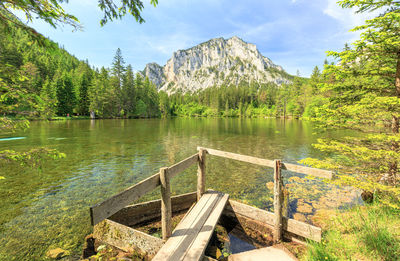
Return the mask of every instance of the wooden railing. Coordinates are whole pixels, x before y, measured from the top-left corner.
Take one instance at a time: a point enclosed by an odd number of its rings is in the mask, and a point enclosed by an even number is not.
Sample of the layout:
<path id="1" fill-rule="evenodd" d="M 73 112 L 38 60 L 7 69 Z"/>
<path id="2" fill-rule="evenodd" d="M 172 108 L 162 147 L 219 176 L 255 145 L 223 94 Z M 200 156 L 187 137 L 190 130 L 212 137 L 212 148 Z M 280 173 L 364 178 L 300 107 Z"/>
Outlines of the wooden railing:
<path id="1" fill-rule="evenodd" d="M 171 220 L 172 216 L 171 199 L 170 179 L 191 166 L 197 162 L 198 163 L 197 180 L 197 201 L 205 193 L 206 170 L 205 166 L 206 158 L 206 154 L 274 168 L 274 229 L 273 233 L 275 241 L 280 241 L 283 234 L 283 225 L 288 220 L 282 216 L 283 196 L 283 184 L 281 174 L 282 169 L 303 174 L 310 175 L 321 178 L 332 179 L 335 174 L 331 171 L 323 170 L 282 162 L 279 160 L 270 160 L 227 152 L 208 148 L 198 147 L 198 153 L 191 156 L 169 167 L 161 168 L 159 172 L 104 201 L 90 208 L 91 222 L 94 225 L 109 217 L 154 189 L 161 185 L 161 212 L 162 234 L 163 239 L 170 237 L 172 228 Z"/>

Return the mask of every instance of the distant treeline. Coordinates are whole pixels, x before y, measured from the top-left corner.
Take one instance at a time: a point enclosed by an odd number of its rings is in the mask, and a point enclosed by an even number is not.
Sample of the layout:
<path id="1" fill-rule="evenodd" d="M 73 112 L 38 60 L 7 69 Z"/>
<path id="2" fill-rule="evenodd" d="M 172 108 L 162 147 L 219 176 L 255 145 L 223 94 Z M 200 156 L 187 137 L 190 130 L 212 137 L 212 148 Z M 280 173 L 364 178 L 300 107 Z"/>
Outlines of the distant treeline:
<path id="1" fill-rule="evenodd" d="M 303 116 L 312 117 L 313 113 L 314 107 L 319 105 L 319 100 L 317 96 L 317 83 L 321 75 L 319 70 L 316 66 L 311 79 L 307 79 L 297 76 L 294 77 L 291 84 L 278 85 L 274 83 L 261 84 L 255 83 L 242 83 L 237 86 L 236 85 L 213 87 L 193 93 L 175 93 L 167 97 L 167 94 L 160 93 L 160 107 L 163 115 L 171 115 L 193 117 L 294 117 L 298 118 Z"/>
<path id="2" fill-rule="evenodd" d="M 8 85 L 15 89 L 21 90 L 27 95 L 34 97 L 33 102 L 25 103 L 26 96 L 12 97 L 8 96 L 2 100 L 9 109 L 12 104 L 14 109 L 0 112 L 11 116 L 19 114 L 48 119 L 58 116 L 76 115 L 87 116 L 92 112 L 99 118 L 163 117 L 177 116 L 186 117 L 299 117 L 303 116 L 312 117 L 314 108 L 319 106 L 321 102 L 317 95 L 318 83 L 321 76 L 319 69 L 316 67 L 310 79 L 303 78 L 298 75 L 292 78 L 292 84 L 277 85 L 273 83 L 264 84 L 252 83 L 242 83 L 238 85 L 213 87 L 193 93 L 186 93 L 178 92 L 170 95 L 162 91 L 158 92 L 154 84 L 144 77 L 140 73 L 134 74 L 131 65 L 126 66 L 120 49 L 117 50 L 110 68 L 97 69 L 89 65 L 88 61 L 81 61 L 50 40 L 44 46 L 34 43 L 21 29 L 13 28 L 6 37 L 0 37 L 0 78 Z"/>

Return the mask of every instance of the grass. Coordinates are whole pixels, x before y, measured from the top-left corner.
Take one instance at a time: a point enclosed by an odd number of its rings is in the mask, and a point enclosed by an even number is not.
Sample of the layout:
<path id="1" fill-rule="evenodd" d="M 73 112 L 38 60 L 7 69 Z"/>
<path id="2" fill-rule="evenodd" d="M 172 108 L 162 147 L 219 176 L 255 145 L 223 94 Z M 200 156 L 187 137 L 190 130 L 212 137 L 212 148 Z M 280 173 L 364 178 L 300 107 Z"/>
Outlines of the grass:
<path id="1" fill-rule="evenodd" d="M 318 243 L 313 242 L 309 242 L 307 250 L 301 260 L 315 261 L 320 260 L 374 260 L 391 261 L 400 260 L 400 210 L 381 205 L 377 203 L 365 206 L 359 206 L 342 212 L 338 212 L 328 220 L 321 224 L 326 232 L 324 233 L 322 242 Z"/>

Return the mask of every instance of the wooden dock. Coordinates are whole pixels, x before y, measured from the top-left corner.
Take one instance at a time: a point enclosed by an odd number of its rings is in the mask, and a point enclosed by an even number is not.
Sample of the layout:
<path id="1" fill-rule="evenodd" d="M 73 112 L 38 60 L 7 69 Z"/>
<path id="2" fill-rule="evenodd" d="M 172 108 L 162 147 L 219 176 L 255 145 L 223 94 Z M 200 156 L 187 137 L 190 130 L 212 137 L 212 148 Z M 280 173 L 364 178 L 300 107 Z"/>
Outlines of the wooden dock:
<path id="1" fill-rule="evenodd" d="M 94 235 L 96 239 L 125 251 L 138 251 L 155 260 L 202 260 L 205 256 L 205 251 L 217 223 L 227 219 L 234 220 L 243 227 L 252 230 L 256 233 L 272 233 L 274 242 L 278 243 L 284 239 L 300 241 L 306 239 L 321 241 L 321 229 L 311 225 L 284 216 L 283 208 L 284 196 L 281 169 L 322 178 L 330 179 L 334 177 L 334 172 L 282 162 L 278 160 L 269 160 L 212 149 L 198 147 L 199 152 L 169 167 L 161 168 L 159 172 L 114 196 L 90 208 L 91 220 L 94 230 Z M 229 195 L 215 191 L 206 191 L 206 154 L 274 168 L 274 213 L 246 205 L 229 199 Z M 197 181 L 197 192 L 171 197 L 170 179 L 196 163 L 198 164 Z M 137 230 L 131 227 L 142 222 L 161 218 L 162 240 Z M 161 187 L 161 200 L 152 201 L 134 205 L 130 204 L 159 186 Z M 174 214 L 188 211 L 173 232 L 171 219 Z M 268 249 L 268 250 L 252 252 L 254 256 L 277 250 Z"/>
<path id="2" fill-rule="evenodd" d="M 189 211 L 176 228 L 171 237 L 166 242 L 153 259 L 154 261 L 177 260 L 199 260 L 203 257 L 205 249 L 206 248 L 214 230 L 229 198 L 229 195 L 214 191 L 209 191 L 204 194 L 191 210 Z"/>

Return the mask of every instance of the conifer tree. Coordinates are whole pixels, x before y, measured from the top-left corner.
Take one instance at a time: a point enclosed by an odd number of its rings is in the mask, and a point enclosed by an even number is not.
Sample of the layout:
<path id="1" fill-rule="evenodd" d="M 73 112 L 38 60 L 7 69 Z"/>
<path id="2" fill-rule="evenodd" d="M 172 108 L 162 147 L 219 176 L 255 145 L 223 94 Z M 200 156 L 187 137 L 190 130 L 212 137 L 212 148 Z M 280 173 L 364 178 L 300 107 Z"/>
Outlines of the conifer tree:
<path id="1" fill-rule="evenodd" d="M 123 94 L 121 95 L 122 101 L 122 108 L 124 111 L 126 116 L 127 115 L 132 114 L 134 113 L 135 103 L 136 98 L 135 95 L 136 95 L 135 90 L 135 81 L 133 73 L 132 66 L 128 65 L 126 69 L 126 71 L 124 75 L 122 89 L 121 93 Z"/>
<path id="2" fill-rule="evenodd" d="M 57 97 L 57 92 L 56 85 L 54 82 L 50 82 L 48 78 L 47 77 L 45 81 L 43 84 L 42 89 L 40 93 L 40 97 L 42 101 L 41 107 L 40 109 L 41 117 L 45 118 L 46 119 L 50 119 L 56 115 L 58 102 Z"/>
<path id="3" fill-rule="evenodd" d="M 123 77 L 124 74 L 126 69 L 125 68 L 124 63 L 125 65 L 125 62 L 122 56 L 122 52 L 121 52 L 120 48 L 118 48 L 113 59 L 111 70 L 112 75 L 116 77 L 119 81 L 119 87 L 121 88 Z"/>
<path id="4" fill-rule="evenodd" d="M 58 110 L 58 114 L 63 116 L 68 115 L 72 115 L 77 101 L 71 76 L 64 72 L 57 82 L 57 90 Z"/>
<path id="5" fill-rule="evenodd" d="M 346 48 L 340 52 L 331 52 L 329 54 L 339 60 L 336 65 L 326 65 L 323 75 L 324 83 L 322 87 L 322 92 L 326 98 L 326 102 L 319 110 L 317 119 L 322 128 L 346 128 L 365 133 L 359 137 L 348 137 L 342 140 L 320 140 L 316 147 L 324 151 L 331 152 L 333 156 L 321 161 L 310 159 L 303 161 L 316 166 L 337 168 L 340 174 L 339 182 L 352 185 L 370 191 L 378 191 L 390 198 L 386 200 L 386 204 L 392 204 L 390 197 L 400 199 L 400 191 L 398 187 L 400 182 L 399 171 L 400 154 L 399 147 L 400 139 L 399 130 L 400 108 L 400 13 L 398 12 L 400 5 L 399 1 L 371 1 L 345 0 L 338 3 L 343 7 L 348 8 L 353 7 L 358 8 L 358 12 L 364 12 L 378 9 L 383 13 L 352 30 L 361 32 L 360 39 L 354 42 L 351 48 Z M 348 176 L 344 173 L 353 173 Z"/>

